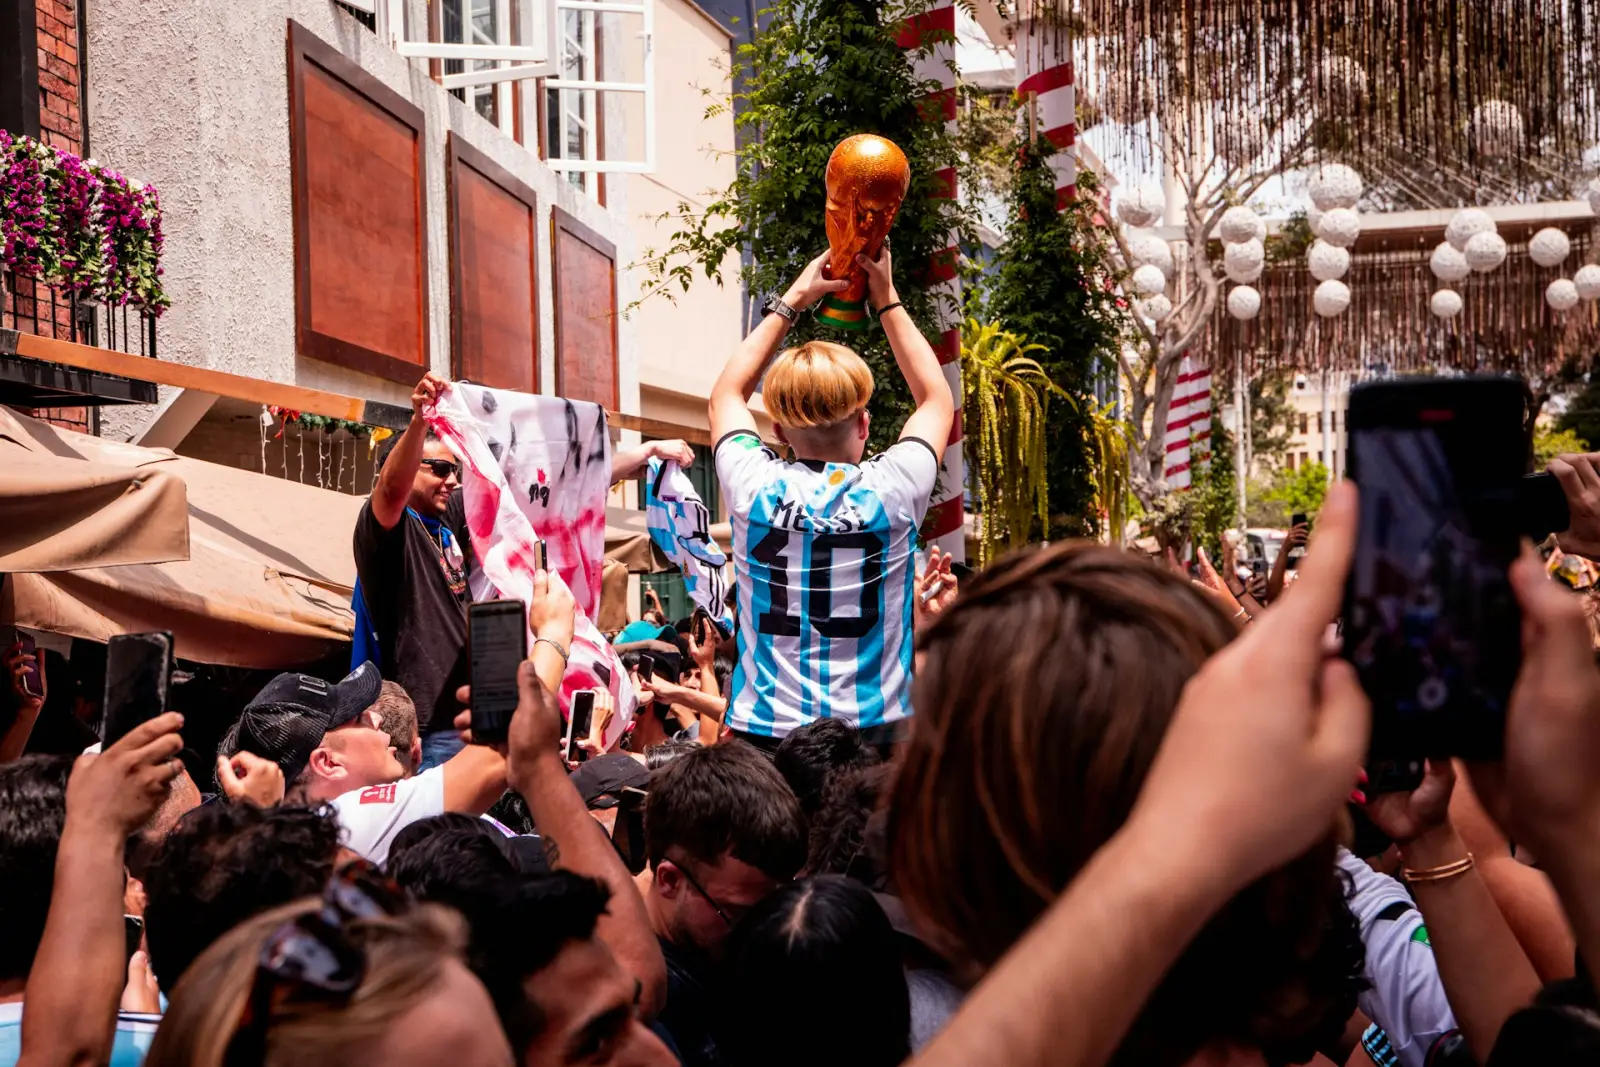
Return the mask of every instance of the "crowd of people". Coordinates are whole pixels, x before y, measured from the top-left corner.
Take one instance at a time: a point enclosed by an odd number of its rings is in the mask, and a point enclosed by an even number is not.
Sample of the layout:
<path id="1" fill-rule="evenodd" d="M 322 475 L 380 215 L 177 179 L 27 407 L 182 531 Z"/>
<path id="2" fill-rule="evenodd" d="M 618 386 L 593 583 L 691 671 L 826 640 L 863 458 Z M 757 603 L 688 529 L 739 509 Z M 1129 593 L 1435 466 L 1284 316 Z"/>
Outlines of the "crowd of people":
<path id="1" fill-rule="evenodd" d="M 842 285 L 812 262 L 731 359 L 710 400 L 716 467 L 734 522 L 730 608 L 669 621 L 658 605 L 615 637 L 640 707 L 620 743 L 605 744 L 613 703 L 601 692 L 581 758 L 569 760 L 561 693 L 574 634 L 575 600 L 564 582 L 540 570 L 528 606 L 529 652 L 505 741 L 472 743 L 465 612 L 474 560 L 455 455 L 428 431 L 427 412 L 447 383 L 425 376 L 356 528 L 358 660 L 342 679 L 279 674 L 245 704 L 196 781 L 183 714 L 156 715 L 99 752 L 29 755 L 39 657 L 11 650 L 12 707 L 0 745 L 0 1063 L 184 1067 L 375 1064 L 756 1067 L 1015 1064 L 1223 1067 L 1303 1063 L 1431 1065 L 1600 1063 L 1600 1010 L 1590 972 L 1600 955 L 1600 674 L 1581 596 L 1553 581 L 1531 546 L 1510 574 L 1525 618 L 1523 660 L 1497 764 L 1432 760 L 1415 790 L 1380 793 L 1365 777 L 1370 704 L 1332 636 L 1357 535 L 1356 491 L 1332 487 L 1293 580 L 1203 558 L 1199 578 L 1140 553 L 1087 543 L 1030 547 L 973 574 L 917 543 L 955 411 L 939 361 L 896 298 L 888 253 L 861 267 L 915 409 L 892 448 L 864 459 L 873 375 L 849 348 L 815 341 L 782 348 L 795 315 Z M 1573 518 L 1560 550 L 1600 559 L 1600 454 L 1555 461 Z M 633 476 L 652 458 L 689 461 L 689 445 L 665 441 L 616 455 L 613 477 Z M 760 437 L 747 405 L 758 384 L 788 458 Z"/>

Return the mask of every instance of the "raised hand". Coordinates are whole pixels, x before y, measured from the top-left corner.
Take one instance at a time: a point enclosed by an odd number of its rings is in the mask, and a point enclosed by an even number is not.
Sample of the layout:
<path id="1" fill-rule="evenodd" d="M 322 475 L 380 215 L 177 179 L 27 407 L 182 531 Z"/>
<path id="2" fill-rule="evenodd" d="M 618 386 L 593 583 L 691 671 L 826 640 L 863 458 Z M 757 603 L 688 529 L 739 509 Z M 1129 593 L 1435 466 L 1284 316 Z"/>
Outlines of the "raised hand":
<path id="1" fill-rule="evenodd" d="M 783 297 L 784 302 L 798 310 L 805 310 L 828 293 L 842 291 L 850 285 L 847 279 L 832 280 L 824 276 L 824 268 L 831 254 L 826 251 L 806 265 L 800 275 L 792 284 Z"/>
<path id="2" fill-rule="evenodd" d="M 1566 497 L 1571 518 L 1568 529 L 1558 533 L 1559 543 L 1564 551 L 1600 561 L 1600 453 L 1564 454 L 1550 461 L 1546 469 L 1559 480 Z"/>
<path id="3" fill-rule="evenodd" d="M 1380 793 L 1371 797 L 1364 809 L 1372 823 L 1394 841 L 1402 846 L 1448 823 L 1450 802 L 1457 777 L 1450 759 L 1428 760 L 1425 775 L 1421 785 L 1409 792 Z"/>
<path id="4" fill-rule="evenodd" d="M 276 762 L 262 758 L 250 752 L 241 751 L 232 757 L 217 756 L 217 776 L 224 793 L 230 800 L 247 802 L 258 808 L 274 807 L 282 802 L 286 788 L 282 769 Z"/>
<path id="5" fill-rule="evenodd" d="M 184 717 L 172 711 L 140 724 L 99 755 L 79 756 L 69 779 L 66 798 L 68 822 L 81 819 L 84 827 L 102 830 L 120 841 L 147 823 L 167 796 L 169 783 L 184 769 L 178 755 L 183 748 L 179 732 Z"/>
<path id="6" fill-rule="evenodd" d="M 931 623 L 955 602 L 959 591 L 959 577 L 952 571 L 953 556 L 936 546 L 930 548 L 926 566 L 917 574 L 914 585 L 914 628 L 919 631 Z"/>

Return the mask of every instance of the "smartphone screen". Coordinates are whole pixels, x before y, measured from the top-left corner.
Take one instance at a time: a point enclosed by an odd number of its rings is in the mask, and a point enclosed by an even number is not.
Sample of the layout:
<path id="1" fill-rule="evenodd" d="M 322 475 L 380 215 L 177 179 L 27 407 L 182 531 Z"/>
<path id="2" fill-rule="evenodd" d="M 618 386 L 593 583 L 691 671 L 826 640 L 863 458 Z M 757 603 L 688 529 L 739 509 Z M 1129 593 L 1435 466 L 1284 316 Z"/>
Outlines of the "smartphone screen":
<path id="1" fill-rule="evenodd" d="M 138 725 L 166 712 L 173 664 L 173 638 L 168 631 L 113 636 L 108 642 L 101 737 L 103 747 L 108 748 Z"/>
<path id="2" fill-rule="evenodd" d="M 1360 529 L 1345 596 L 1343 646 L 1373 704 L 1373 759 L 1452 755 L 1494 759 L 1502 750 L 1505 709 L 1521 662 L 1520 612 L 1507 575 L 1519 548 L 1518 483 L 1527 466 L 1530 449 L 1525 386 L 1513 379 L 1400 380 L 1357 386 L 1350 394 L 1348 470 L 1360 494 Z"/>
<path id="3" fill-rule="evenodd" d="M 592 690 L 582 690 L 575 693 L 572 700 L 565 739 L 565 758 L 569 763 L 579 761 L 585 758 L 585 752 L 578 747 L 579 742 L 590 737 L 596 693 Z"/>
<path id="4" fill-rule="evenodd" d="M 617 812 L 612 831 L 612 841 L 631 874 L 639 874 L 645 867 L 644 805 L 648 795 L 646 791 L 631 787 L 624 787 L 619 798 Z"/>
<path id="5" fill-rule="evenodd" d="M 42 697 L 44 693 L 38 662 L 39 651 L 33 637 L 20 631 L 15 631 L 15 644 L 18 651 L 25 655 L 35 656 L 35 662 L 22 671 L 19 681 L 20 686 L 27 695 L 34 697 Z"/>
<path id="6" fill-rule="evenodd" d="M 468 635 L 470 682 L 471 727 L 474 744 L 503 743 L 519 700 L 518 671 L 521 663 L 527 656 L 527 626 L 525 605 L 516 599 L 475 602 L 468 608 Z"/>

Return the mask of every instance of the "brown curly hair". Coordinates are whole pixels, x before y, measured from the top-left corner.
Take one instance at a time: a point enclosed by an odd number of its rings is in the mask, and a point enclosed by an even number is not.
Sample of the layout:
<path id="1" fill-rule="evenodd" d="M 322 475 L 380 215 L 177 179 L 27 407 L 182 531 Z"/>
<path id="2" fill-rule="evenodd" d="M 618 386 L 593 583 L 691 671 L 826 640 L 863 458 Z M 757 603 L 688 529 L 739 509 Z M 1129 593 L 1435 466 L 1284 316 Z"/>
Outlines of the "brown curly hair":
<path id="1" fill-rule="evenodd" d="M 921 664 L 913 686 L 914 725 L 891 793 L 888 834 L 893 875 L 909 912 L 930 943 L 973 979 L 997 962 L 1126 820 L 1188 679 L 1238 632 L 1207 594 L 1167 570 L 1123 552 L 1094 545 L 1066 544 L 1014 553 L 964 585 L 957 603 L 920 637 Z M 1177 1067 L 1214 1040 L 1261 1049 L 1275 1062 L 1301 1062 L 1338 1033 L 1354 1008 L 1364 961 L 1358 931 L 1345 903 L 1331 836 L 1296 861 L 1243 890 L 1196 938 L 1145 1007 L 1113 1063 Z M 1216 773 L 1249 774 L 1250 768 L 1218 768 Z"/>

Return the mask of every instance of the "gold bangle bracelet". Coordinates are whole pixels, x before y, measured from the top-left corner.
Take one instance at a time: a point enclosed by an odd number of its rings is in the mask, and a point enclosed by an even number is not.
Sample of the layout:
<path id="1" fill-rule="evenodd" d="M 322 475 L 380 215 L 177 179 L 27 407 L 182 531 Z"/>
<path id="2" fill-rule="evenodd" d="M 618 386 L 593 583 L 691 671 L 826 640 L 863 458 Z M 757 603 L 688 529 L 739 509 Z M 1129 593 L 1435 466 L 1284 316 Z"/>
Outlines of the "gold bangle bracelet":
<path id="1" fill-rule="evenodd" d="M 1473 855 L 1469 851 L 1465 858 L 1451 863 L 1427 869 L 1417 870 L 1402 868 L 1401 874 L 1404 881 L 1410 884 L 1426 883 L 1442 881 L 1464 874 L 1475 866 Z"/>

